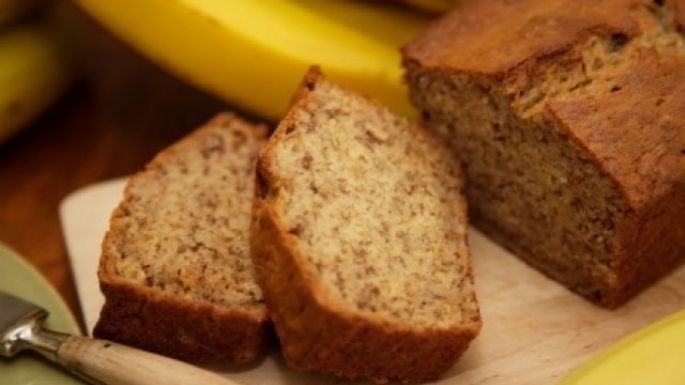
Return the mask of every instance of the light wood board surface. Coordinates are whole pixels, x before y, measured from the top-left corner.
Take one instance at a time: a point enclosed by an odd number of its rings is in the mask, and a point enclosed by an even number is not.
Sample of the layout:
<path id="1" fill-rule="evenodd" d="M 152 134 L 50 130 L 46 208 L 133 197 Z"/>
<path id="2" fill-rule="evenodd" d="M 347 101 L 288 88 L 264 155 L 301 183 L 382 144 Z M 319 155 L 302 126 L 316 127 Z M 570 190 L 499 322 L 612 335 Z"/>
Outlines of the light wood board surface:
<path id="1" fill-rule="evenodd" d="M 611 311 L 598 308 L 560 286 L 529 267 L 472 228 L 469 234 L 475 272 L 476 288 L 484 323 L 482 332 L 456 366 L 438 383 L 460 385 L 533 385 L 554 384 L 574 368 L 629 333 L 685 307 L 685 267 L 677 270 L 618 310 Z M 76 192 L 64 201 L 61 208 L 63 228 L 87 330 L 91 331 L 103 302 L 98 287 L 96 273 L 100 245 L 111 211 L 121 197 L 124 181 L 118 180 L 95 185 Z M 225 375 L 244 384 L 266 385 L 273 384 L 299 385 L 341 383 L 348 382 L 323 375 L 297 373 L 285 367 L 277 352 L 272 352 L 264 360 L 250 367 L 223 369 Z"/>

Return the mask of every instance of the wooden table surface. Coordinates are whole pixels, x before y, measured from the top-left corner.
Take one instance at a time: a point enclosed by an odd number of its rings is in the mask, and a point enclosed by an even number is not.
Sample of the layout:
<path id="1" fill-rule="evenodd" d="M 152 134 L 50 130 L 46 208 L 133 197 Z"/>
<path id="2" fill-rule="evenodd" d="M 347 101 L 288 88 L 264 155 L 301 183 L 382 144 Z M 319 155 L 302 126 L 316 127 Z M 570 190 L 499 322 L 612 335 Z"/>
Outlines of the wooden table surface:
<path id="1" fill-rule="evenodd" d="M 85 16 L 79 15 L 85 37 L 85 52 L 79 72 L 83 75 L 74 87 L 58 104 L 26 130 L 0 146 L 0 241 L 14 249 L 32 263 L 56 288 L 80 320 L 80 312 L 60 226 L 58 208 L 60 201 L 73 190 L 95 182 L 132 173 L 139 169 L 158 151 L 227 106 L 221 102 L 171 77 L 121 43 Z"/>

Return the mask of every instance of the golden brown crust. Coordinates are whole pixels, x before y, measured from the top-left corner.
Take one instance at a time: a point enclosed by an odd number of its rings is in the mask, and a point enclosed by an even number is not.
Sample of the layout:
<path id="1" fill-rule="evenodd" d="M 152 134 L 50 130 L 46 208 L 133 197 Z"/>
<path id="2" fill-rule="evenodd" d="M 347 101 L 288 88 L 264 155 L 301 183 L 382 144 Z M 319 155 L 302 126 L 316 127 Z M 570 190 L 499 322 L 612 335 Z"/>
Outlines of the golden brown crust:
<path id="1" fill-rule="evenodd" d="M 207 301 L 197 301 L 173 296 L 158 288 L 135 284 L 119 277 L 109 269 L 107 256 L 116 248 L 121 224 L 118 219 L 127 215 L 127 202 L 133 199 L 130 186 L 162 167 L 177 152 L 194 145 L 195 138 L 204 131 L 214 129 L 218 126 L 236 125 L 250 135 L 266 138 L 267 126 L 247 124 L 231 113 L 221 113 L 203 126 L 160 153 L 147 165 L 145 170 L 138 173 L 128 181 L 121 204 L 114 211 L 110 220 L 110 229 L 106 234 L 102 244 L 103 251 L 98 272 L 101 290 L 105 297 L 105 304 L 93 332 L 96 337 L 108 339 L 157 353 L 189 361 L 215 364 L 244 363 L 252 360 L 264 350 L 270 325 L 264 306 L 238 306 L 231 308 L 217 305 Z"/>
<path id="2" fill-rule="evenodd" d="M 611 178 L 622 193 L 630 209 L 619 231 L 617 246 L 612 267 L 617 270 L 618 281 L 612 295 L 605 299 L 605 305 L 616 306 L 672 268 L 685 258 L 685 227 L 683 217 L 685 213 L 685 57 L 662 57 L 651 51 L 645 51 L 635 66 L 615 80 L 614 92 L 602 99 L 589 96 L 551 104 L 547 109 L 556 121 L 567 128 L 569 135 L 593 157 L 597 165 Z"/>
<path id="3" fill-rule="evenodd" d="M 614 80 L 613 91 L 608 96 L 600 98 L 591 95 L 581 96 L 569 100 L 554 102 L 547 106 L 548 111 L 557 122 L 566 127 L 569 135 L 593 157 L 598 165 L 615 180 L 632 208 L 637 211 L 643 206 L 652 202 L 654 198 L 670 192 L 675 184 L 685 182 L 685 135 L 685 56 L 661 56 L 652 51 L 644 51 L 635 65 Z"/>
<path id="4" fill-rule="evenodd" d="M 270 315 L 280 340 L 284 356 L 289 365 L 299 370 L 317 370 L 351 378 L 365 377 L 380 382 L 395 379 L 403 381 L 417 381 L 437 378 L 454 364 L 480 330 L 480 320 L 447 329 L 413 328 L 349 311 L 319 288 L 315 273 L 311 271 L 279 213 L 278 201 L 274 193 L 278 188 L 270 162 L 276 142 L 283 137 L 294 116 L 291 112 L 281 123 L 269 142 L 261 151 L 257 167 L 257 184 L 251 242 L 251 249 L 258 282 L 262 288 Z M 316 70 L 307 74 L 294 109 L 307 102 L 308 93 L 321 78 L 321 73 Z"/>
<path id="5" fill-rule="evenodd" d="M 108 282 L 102 281 L 101 290 L 107 299 L 93 333 L 95 337 L 116 341 L 121 343 L 168 356 L 192 362 L 220 364 L 233 363 L 245 363 L 255 359 L 264 349 L 268 331 L 267 317 L 256 317 L 254 312 L 241 311 L 240 309 L 226 309 L 206 303 L 201 303 L 179 299 L 166 295 L 159 290 L 132 285 L 121 282 Z"/>
<path id="6" fill-rule="evenodd" d="M 426 32 L 403 48 L 405 61 L 419 63 L 423 68 L 440 69 L 452 72 L 461 72 L 501 77 L 517 69 L 529 66 L 536 60 L 563 53 L 593 34 L 603 36 L 622 34 L 629 37 L 639 32 L 639 26 L 630 14 L 630 10 L 637 7 L 646 7 L 652 4 L 653 0 L 568 0 L 560 1 L 538 0 L 487 0 L 468 2 L 432 25 Z"/>

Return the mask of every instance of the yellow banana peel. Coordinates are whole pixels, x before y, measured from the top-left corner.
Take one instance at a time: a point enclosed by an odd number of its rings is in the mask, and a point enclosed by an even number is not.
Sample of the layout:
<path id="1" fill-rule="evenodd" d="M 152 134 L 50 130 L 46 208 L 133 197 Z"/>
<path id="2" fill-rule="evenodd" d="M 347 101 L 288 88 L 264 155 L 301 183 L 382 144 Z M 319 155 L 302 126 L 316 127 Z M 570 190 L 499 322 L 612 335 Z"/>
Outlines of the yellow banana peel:
<path id="1" fill-rule="evenodd" d="M 28 24 L 17 25 L 0 33 L 0 143 L 12 134 L 29 123 L 43 112 L 62 95 L 72 79 L 72 72 L 60 45 L 55 41 L 54 34 L 43 22 L 32 22 Z"/>
<path id="2" fill-rule="evenodd" d="M 685 385 L 685 309 L 649 326 L 627 337 L 577 370 L 558 385 L 643 385 L 647 384 L 670 385 Z"/>
<path id="3" fill-rule="evenodd" d="M 83 9 L 140 52 L 183 79 L 227 101 L 262 116 L 274 119 L 280 118 L 287 108 L 293 93 L 308 67 L 314 64 L 320 65 L 330 78 L 380 100 L 397 112 L 407 116 L 414 115 L 403 83 L 398 47 L 423 28 L 428 21 L 426 17 L 399 9 L 366 2 L 298 0 L 129 0 L 106 1 L 97 0 L 75 0 Z"/>

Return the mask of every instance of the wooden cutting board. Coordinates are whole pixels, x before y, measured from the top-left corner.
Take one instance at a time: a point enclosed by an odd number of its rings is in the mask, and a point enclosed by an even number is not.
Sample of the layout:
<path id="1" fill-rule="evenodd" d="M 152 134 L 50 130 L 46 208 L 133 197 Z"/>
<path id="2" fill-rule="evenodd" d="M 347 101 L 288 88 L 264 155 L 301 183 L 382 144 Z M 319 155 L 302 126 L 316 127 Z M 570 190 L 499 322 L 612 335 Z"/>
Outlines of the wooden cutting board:
<path id="1" fill-rule="evenodd" d="M 438 383 L 460 385 L 533 385 L 554 384 L 581 363 L 627 334 L 680 309 L 685 308 L 685 267 L 679 269 L 618 310 L 610 311 L 598 308 L 573 294 L 529 267 L 472 228 L 469 235 L 475 271 L 476 287 L 484 324 L 482 332 L 456 366 Z M 100 244 L 111 211 L 121 197 L 123 180 L 98 184 L 78 191 L 66 198 L 61 207 L 63 228 L 87 329 L 91 330 L 97 318 L 103 299 L 98 289 L 96 271 Z M 322 375 L 296 373 L 285 366 L 277 352 L 273 352 L 262 361 L 249 367 L 224 370 L 225 375 L 246 385 L 295 384 L 299 385 L 341 383 L 345 381 Z"/>

